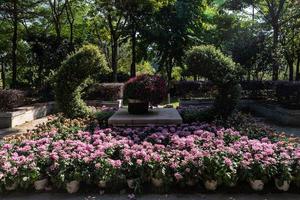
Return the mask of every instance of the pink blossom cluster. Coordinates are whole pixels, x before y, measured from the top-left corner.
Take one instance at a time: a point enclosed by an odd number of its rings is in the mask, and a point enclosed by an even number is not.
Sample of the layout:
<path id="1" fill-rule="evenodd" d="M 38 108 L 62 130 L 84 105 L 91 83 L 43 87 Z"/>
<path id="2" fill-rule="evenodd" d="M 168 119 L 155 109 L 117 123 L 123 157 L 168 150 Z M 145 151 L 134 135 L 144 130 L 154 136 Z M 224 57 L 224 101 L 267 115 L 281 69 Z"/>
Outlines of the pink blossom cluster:
<path id="1" fill-rule="evenodd" d="M 101 180 L 110 181 L 119 177 L 134 178 L 141 178 L 146 182 L 148 177 L 160 178 L 173 183 L 212 180 L 217 180 L 225 184 L 232 184 L 242 180 L 255 180 L 263 177 L 269 180 L 277 178 L 286 179 L 288 174 L 292 177 L 300 177 L 300 149 L 297 145 L 282 141 L 274 142 L 267 138 L 259 139 L 250 139 L 246 136 L 241 136 L 239 132 L 232 129 L 220 129 L 208 124 L 184 124 L 180 126 L 167 126 L 157 127 L 151 126 L 140 128 L 115 128 L 97 129 L 93 132 L 85 131 L 80 131 L 75 134 L 64 135 L 55 130 L 43 133 L 37 138 L 16 143 L 6 143 L 0 145 L 0 185 L 4 186 L 17 181 L 21 187 L 27 186 L 42 178 L 51 178 L 54 186 L 73 180 L 77 180 L 96 183 Z"/>

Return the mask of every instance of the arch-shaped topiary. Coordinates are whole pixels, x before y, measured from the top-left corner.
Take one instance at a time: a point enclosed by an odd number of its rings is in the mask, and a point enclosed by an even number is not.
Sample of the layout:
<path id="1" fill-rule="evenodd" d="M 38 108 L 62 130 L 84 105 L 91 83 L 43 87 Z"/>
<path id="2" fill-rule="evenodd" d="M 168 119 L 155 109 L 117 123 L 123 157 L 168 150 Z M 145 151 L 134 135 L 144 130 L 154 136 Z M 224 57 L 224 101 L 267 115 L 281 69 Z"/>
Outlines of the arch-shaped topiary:
<path id="1" fill-rule="evenodd" d="M 199 46 L 195 46 L 189 51 L 187 53 L 186 63 L 191 74 L 195 74 L 209 79 L 215 84 L 218 89 L 218 93 L 215 98 L 214 105 L 215 111 L 223 116 L 226 116 L 232 112 L 235 108 L 237 104 L 240 97 L 240 93 L 239 76 L 240 70 L 237 64 L 229 57 L 224 55 L 221 51 L 210 45 L 203 45 Z"/>
<path id="2" fill-rule="evenodd" d="M 82 87 L 81 86 L 90 76 L 99 73 L 105 73 L 109 71 L 104 55 L 99 51 L 98 47 L 91 45 L 85 45 L 72 55 L 67 58 L 62 64 L 57 74 L 56 89 L 56 100 L 59 110 L 63 112 L 67 116 L 72 118 L 77 117 L 82 117 L 87 116 L 90 112 L 89 108 L 81 98 Z"/>

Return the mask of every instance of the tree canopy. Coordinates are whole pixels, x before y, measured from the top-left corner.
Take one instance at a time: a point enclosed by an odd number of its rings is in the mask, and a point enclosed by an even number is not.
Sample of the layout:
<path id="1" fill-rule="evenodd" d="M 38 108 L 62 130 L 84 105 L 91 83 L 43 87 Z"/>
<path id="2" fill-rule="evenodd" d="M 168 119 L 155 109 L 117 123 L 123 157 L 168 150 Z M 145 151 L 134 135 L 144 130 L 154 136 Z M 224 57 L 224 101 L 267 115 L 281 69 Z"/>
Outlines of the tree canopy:
<path id="1" fill-rule="evenodd" d="M 14 0 L 8 1 L 2 0 L 0 6 L 0 53 L 1 87 L 12 88 L 44 88 L 49 86 L 52 79 L 66 57 L 87 43 L 95 44 L 104 54 L 108 65 L 112 70 L 107 81 L 122 81 L 130 76 L 142 73 L 145 66 L 145 72 L 160 73 L 170 81 L 175 78 L 173 70 L 185 72 L 185 61 L 186 52 L 196 45 L 213 45 L 243 67 L 246 71 L 244 78 L 249 80 L 274 79 L 272 80 L 284 79 L 292 81 L 300 79 L 300 2 L 296 0 L 152 0 L 139 1 L 127 0 L 25 0 Z M 188 78 L 192 74 L 182 73 L 181 78 Z"/>

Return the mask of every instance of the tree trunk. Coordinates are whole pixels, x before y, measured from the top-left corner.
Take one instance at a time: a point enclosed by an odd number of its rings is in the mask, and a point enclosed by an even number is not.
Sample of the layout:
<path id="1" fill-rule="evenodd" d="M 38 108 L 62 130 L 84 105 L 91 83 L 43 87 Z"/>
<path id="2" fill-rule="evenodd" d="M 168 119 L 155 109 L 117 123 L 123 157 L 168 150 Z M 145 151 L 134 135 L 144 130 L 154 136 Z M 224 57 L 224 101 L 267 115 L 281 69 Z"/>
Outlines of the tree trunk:
<path id="1" fill-rule="evenodd" d="M 294 71 L 293 66 L 294 68 L 293 63 L 294 62 L 290 62 L 288 63 L 289 69 L 289 81 L 293 81 L 294 77 Z"/>
<path id="2" fill-rule="evenodd" d="M 4 62 L 2 62 L 1 69 L 1 74 L 2 84 L 2 88 L 5 89 L 6 87 L 6 82 L 5 69 Z"/>
<path id="3" fill-rule="evenodd" d="M 132 41 L 132 61 L 130 71 L 130 75 L 131 77 L 135 77 L 136 75 L 136 31 L 134 26 L 132 29 L 131 39 Z"/>
<path id="4" fill-rule="evenodd" d="M 286 50 L 284 54 L 288 67 L 289 73 L 289 81 L 293 81 L 294 77 L 294 68 L 293 63 L 294 65 L 294 60 L 293 55 L 288 54 L 288 53 Z"/>
<path id="5" fill-rule="evenodd" d="M 60 41 L 61 37 L 60 27 L 59 22 L 55 22 L 55 28 L 57 41 Z"/>
<path id="6" fill-rule="evenodd" d="M 73 38 L 73 25 L 74 27 L 73 23 L 70 23 L 70 36 L 69 37 L 71 50 L 74 51 Z"/>
<path id="7" fill-rule="evenodd" d="M 296 81 L 299 81 L 300 79 L 300 55 L 298 55 L 297 63 L 296 68 Z"/>
<path id="8" fill-rule="evenodd" d="M 172 63 L 170 60 L 167 64 L 167 77 L 168 81 L 167 79 L 168 95 L 168 104 L 172 103 L 171 102 L 170 92 L 171 88 L 172 71 Z"/>
<path id="9" fill-rule="evenodd" d="M 18 87 L 17 86 L 17 48 L 18 30 L 18 19 L 17 0 L 14 0 L 13 3 L 13 28 L 12 45 L 12 50 L 11 54 L 12 58 L 12 83 L 11 87 L 14 88 Z"/>
<path id="10" fill-rule="evenodd" d="M 117 40 L 113 39 L 111 47 L 112 49 L 111 64 L 113 72 L 113 81 L 115 82 L 119 81 L 117 79 L 117 68 L 118 62 L 117 64 L 118 60 L 117 62 L 118 50 L 118 44 Z"/>
<path id="11" fill-rule="evenodd" d="M 278 53 L 277 51 L 278 45 L 279 29 L 278 24 L 274 24 L 273 27 L 273 64 L 272 69 L 273 67 L 273 73 L 272 78 L 274 81 L 278 80 L 279 74 L 279 68 L 278 57 Z"/>

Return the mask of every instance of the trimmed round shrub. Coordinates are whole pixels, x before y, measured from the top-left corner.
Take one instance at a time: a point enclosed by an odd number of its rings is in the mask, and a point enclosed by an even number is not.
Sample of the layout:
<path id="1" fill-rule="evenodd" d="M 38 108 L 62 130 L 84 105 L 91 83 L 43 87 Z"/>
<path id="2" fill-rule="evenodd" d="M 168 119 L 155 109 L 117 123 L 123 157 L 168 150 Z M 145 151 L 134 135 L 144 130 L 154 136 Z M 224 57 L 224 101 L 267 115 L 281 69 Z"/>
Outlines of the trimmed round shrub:
<path id="1" fill-rule="evenodd" d="M 67 116 L 72 118 L 79 117 L 84 117 L 90 114 L 90 110 L 83 100 L 81 98 L 82 86 L 88 79 L 92 75 L 99 73 L 105 73 L 109 71 L 104 55 L 99 51 L 98 47 L 91 45 L 86 45 L 81 48 L 74 54 L 68 57 L 62 64 L 59 70 L 57 75 L 56 94 L 56 100 L 59 110 L 63 112 Z"/>
<path id="2" fill-rule="evenodd" d="M 215 84 L 218 90 L 214 104 L 215 109 L 217 113 L 221 114 L 222 116 L 226 116 L 232 112 L 235 108 L 237 104 L 240 97 L 240 93 L 239 76 L 240 71 L 237 64 L 233 62 L 231 58 L 225 55 L 220 51 L 213 46 L 209 45 L 200 45 L 192 48 L 187 54 L 186 65 L 187 63 L 188 69 L 192 74 L 196 74 L 202 77 L 208 78 L 214 84 Z"/>

